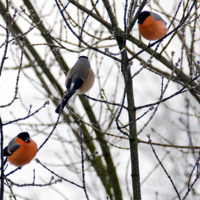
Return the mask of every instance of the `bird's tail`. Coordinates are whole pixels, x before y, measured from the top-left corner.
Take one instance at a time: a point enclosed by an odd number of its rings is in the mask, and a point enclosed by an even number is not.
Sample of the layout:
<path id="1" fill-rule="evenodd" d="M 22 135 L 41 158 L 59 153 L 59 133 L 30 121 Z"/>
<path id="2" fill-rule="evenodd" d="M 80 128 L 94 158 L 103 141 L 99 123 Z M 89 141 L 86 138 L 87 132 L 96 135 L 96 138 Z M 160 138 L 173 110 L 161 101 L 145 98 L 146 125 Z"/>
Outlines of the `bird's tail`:
<path id="1" fill-rule="evenodd" d="M 69 99 L 70 98 L 63 100 L 56 109 L 55 111 L 57 114 L 61 113 L 63 109 L 66 105 Z"/>
<path id="2" fill-rule="evenodd" d="M 66 93 L 68 94 L 64 96 L 63 100 L 56 109 L 55 111 L 57 114 L 61 113 L 64 108 L 66 105 L 68 101 L 75 92 L 77 90 L 73 89 L 68 93 Z"/>

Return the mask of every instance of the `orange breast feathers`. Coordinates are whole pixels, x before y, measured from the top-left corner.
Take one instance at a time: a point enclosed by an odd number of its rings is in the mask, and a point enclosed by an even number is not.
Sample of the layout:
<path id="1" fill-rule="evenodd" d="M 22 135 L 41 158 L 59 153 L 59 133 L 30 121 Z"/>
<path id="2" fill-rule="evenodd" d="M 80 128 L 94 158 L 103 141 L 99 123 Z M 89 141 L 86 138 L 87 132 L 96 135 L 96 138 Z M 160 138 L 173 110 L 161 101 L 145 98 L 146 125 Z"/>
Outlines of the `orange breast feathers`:
<path id="1" fill-rule="evenodd" d="M 34 158 L 36 154 L 38 149 L 37 150 L 37 145 L 31 138 L 29 143 L 24 142 L 23 140 L 17 137 L 15 140 L 15 143 L 20 145 L 20 148 L 13 152 L 11 156 L 8 156 L 8 161 L 12 164 L 16 166 L 20 167 L 27 164 Z"/>
<path id="2" fill-rule="evenodd" d="M 142 24 L 138 24 L 140 33 L 145 39 L 150 40 L 156 40 L 160 39 L 166 35 L 168 29 L 167 28 L 164 21 L 162 20 L 155 19 L 152 15 L 149 15 L 143 22 Z"/>

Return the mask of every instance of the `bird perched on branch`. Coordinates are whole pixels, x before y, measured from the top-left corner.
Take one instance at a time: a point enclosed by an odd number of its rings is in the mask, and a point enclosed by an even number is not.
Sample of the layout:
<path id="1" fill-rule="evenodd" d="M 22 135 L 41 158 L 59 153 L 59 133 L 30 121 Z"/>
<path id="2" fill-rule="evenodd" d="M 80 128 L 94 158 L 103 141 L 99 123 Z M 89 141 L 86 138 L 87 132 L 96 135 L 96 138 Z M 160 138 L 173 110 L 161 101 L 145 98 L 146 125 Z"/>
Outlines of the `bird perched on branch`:
<path id="1" fill-rule="evenodd" d="M 138 17 L 138 21 L 139 31 L 142 36 L 146 39 L 151 41 L 152 40 L 156 40 L 160 39 L 165 36 L 168 30 L 166 26 L 167 23 L 162 19 L 162 17 L 155 13 L 147 11 L 144 11 L 140 13 Z"/>
<path id="2" fill-rule="evenodd" d="M 78 60 L 75 64 L 69 71 L 67 75 L 65 83 L 67 90 L 62 101 L 58 107 L 56 108 L 55 112 L 59 114 L 59 112 L 60 114 L 67 103 L 74 93 L 80 94 L 84 94 L 90 90 L 93 85 L 95 77 L 94 73 L 92 69 L 88 60 L 88 57 L 84 56 L 80 56 Z"/>
<path id="3" fill-rule="evenodd" d="M 20 167 L 27 164 L 31 162 L 31 161 L 35 156 L 37 152 L 37 145 L 30 137 L 29 133 L 27 132 L 21 132 L 14 138 L 9 142 L 8 146 L 4 148 L 3 152 L 4 156 L 7 156 L 8 161 L 12 164 L 18 167 Z"/>

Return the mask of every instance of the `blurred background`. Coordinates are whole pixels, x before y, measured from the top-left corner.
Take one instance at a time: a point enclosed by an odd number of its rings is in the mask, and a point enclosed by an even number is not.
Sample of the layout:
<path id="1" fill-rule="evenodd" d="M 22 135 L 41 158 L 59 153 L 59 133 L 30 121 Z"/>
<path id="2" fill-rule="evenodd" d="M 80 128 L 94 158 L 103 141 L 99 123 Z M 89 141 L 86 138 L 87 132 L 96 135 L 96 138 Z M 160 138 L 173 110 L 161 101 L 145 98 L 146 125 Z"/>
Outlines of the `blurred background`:
<path id="1" fill-rule="evenodd" d="M 199 1 L 179 1 L 173 0 L 163 1 L 159 0 L 146 2 L 143 9 L 157 13 L 167 22 L 168 32 L 173 32 L 161 41 L 148 48 L 149 41 L 141 37 L 138 30 L 137 20 L 131 25 L 132 20 L 137 18 L 137 11 L 145 1 L 128 1 L 115 0 L 107 1 L 83 0 L 59 1 L 1 0 L 0 5 L 0 56 L 1 62 L 0 75 L 0 113 L 3 124 L 4 148 L 19 132 L 28 131 L 39 147 L 50 136 L 48 140 L 42 147 L 36 156 L 42 164 L 34 160 L 29 164 L 5 178 L 4 199 L 29 199 L 33 200 L 54 199 L 100 199 L 133 199 L 133 195 L 141 192 L 141 197 L 135 199 L 151 200 L 163 199 L 199 199 L 199 160 L 200 96 L 199 74 L 200 60 L 200 40 Z M 66 89 L 65 84 L 66 73 L 76 62 L 80 55 L 88 56 L 92 68 L 95 74 L 95 82 L 92 88 L 86 95 L 74 95 L 70 100 L 60 116 L 59 121 L 55 109 L 60 103 Z M 149 144 L 147 135 L 149 135 L 156 154 L 160 160 L 167 173 L 163 170 Z M 8 163 L 4 173 L 7 174 L 16 168 Z M 125 35 L 124 28 L 131 27 L 130 32 Z M 136 138 L 132 144 L 130 136 Z M 78 120 L 82 118 L 82 126 Z M 134 183 L 140 187 L 133 187 Z M 119 44 L 122 39 L 123 45 Z M 50 104 L 46 105 L 47 100 Z"/>

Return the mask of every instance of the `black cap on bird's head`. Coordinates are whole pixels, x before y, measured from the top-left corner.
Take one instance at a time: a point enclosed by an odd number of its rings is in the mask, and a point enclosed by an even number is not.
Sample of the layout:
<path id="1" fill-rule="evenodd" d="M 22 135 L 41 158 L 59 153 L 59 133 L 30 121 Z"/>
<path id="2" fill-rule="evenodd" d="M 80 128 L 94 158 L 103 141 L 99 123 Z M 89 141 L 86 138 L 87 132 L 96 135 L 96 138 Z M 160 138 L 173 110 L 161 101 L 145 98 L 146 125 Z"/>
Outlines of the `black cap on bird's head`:
<path id="1" fill-rule="evenodd" d="M 30 136 L 28 132 L 22 132 L 20 133 L 19 133 L 17 137 L 23 140 L 24 142 L 29 143 L 30 141 Z"/>
<path id="2" fill-rule="evenodd" d="M 150 12 L 148 11 L 144 11 L 140 13 L 138 17 L 138 24 L 142 24 L 146 19 L 149 15 L 150 17 Z"/>
<path id="3" fill-rule="evenodd" d="M 79 59 L 82 58 L 87 58 L 88 60 L 88 57 L 86 56 L 80 56 Z"/>

